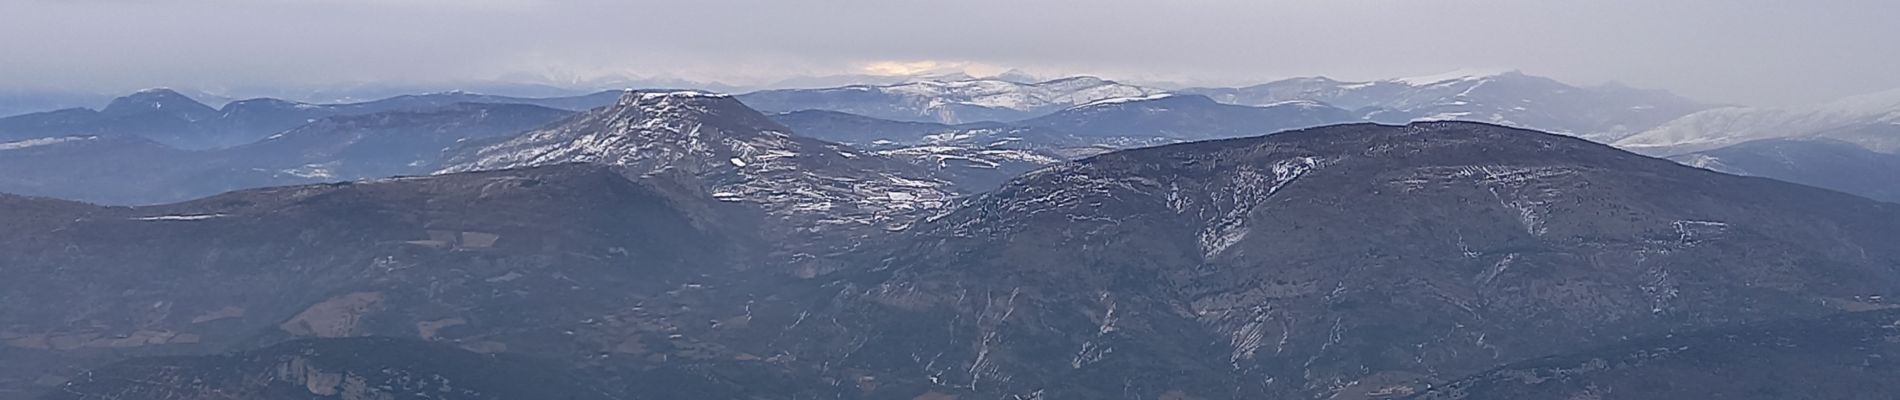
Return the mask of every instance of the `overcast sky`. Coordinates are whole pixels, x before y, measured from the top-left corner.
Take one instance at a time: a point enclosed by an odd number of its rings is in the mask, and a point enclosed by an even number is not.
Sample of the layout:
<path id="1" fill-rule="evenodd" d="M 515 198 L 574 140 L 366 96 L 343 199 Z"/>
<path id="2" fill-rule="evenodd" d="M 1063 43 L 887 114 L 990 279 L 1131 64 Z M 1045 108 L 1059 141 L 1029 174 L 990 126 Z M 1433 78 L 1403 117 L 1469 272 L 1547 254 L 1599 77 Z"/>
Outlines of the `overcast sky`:
<path id="1" fill-rule="evenodd" d="M 657 76 L 756 84 L 799 75 L 904 72 L 917 69 L 962 67 L 981 72 L 1013 67 L 1042 74 L 1092 73 L 1125 80 L 1229 84 L 1311 75 L 1364 79 L 1430 74 L 1464 67 L 1511 68 L 1581 84 L 1615 81 L 1670 90 L 1705 101 L 1764 105 L 1801 103 L 1900 87 L 1900 0 L 1302 0 L 1108 0 L 1084 1 L 999 0 L 914 1 L 908 0 L 763 1 L 709 0 L 0 0 L 0 88 L 117 90 L 153 86 L 216 87 L 467 80 L 530 76 L 576 79 L 618 75 Z"/>

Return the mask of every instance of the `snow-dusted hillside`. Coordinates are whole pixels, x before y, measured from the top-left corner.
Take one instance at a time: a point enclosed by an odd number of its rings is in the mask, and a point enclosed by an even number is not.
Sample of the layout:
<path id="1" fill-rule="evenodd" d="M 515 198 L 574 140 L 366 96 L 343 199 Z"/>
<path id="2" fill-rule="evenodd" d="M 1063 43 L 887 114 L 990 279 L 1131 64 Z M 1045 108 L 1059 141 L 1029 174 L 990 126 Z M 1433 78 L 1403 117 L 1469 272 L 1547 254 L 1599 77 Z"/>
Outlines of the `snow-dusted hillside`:
<path id="1" fill-rule="evenodd" d="M 1891 151 L 1891 144 L 1900 138 L 1900 89 L 1846 98 L 1821 104 L 1775 108 L 1735 107 L 1708 110 L 1685 116 L 1652 129 L 1616 142 L 1617 146 L 1640 152 L 1663 155 L 1678 154 L 1712 149 L 1761 139 L 1822 137 L 1846 141 L 1881 151 Z"/>

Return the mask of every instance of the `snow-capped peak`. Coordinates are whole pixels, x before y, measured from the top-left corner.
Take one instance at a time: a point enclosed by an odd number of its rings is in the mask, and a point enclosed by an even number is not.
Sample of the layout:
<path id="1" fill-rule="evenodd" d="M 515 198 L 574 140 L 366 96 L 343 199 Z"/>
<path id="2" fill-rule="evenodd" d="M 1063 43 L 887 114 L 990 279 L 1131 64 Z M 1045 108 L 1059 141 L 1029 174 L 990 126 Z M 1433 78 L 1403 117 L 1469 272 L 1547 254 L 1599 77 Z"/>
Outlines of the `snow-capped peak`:
<path id="1" fill-rule="evenodd" d="M 804 228 L 837 224 L 860 226 L 897 224 L 907 213 L 940 207 L 952 195 L 938 180 L 921 171 L 888 168 L 888 160 L 840 145 L 788 134 L 789 130 L 729 96 L 695 91 L 626 92 L 616 105 L 593 110 L 558 125 L 527 132 L 513 139 L 453 156 L 443 172 L 462 172 L 578 162 L 613 165 L 629 175 L 646 177 L 667 170 L 697 177 L 715 200 L 754 203 L 771 213 Z"/>

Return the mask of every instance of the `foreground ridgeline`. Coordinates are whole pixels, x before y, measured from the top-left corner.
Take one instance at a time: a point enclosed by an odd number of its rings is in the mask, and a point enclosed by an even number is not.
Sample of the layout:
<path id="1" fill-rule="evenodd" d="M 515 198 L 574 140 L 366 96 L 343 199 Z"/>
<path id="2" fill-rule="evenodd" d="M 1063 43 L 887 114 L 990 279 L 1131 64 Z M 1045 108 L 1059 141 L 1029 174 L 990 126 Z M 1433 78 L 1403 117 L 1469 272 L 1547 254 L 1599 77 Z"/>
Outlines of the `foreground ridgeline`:
<path id="1" fill-rule="evenodd" d="M 1353 124 L 1111 152 L 1031 172 L 986 191 L 965 189 L 951 175 L 879 153 L 787 134 L 790 129 L 728 97 L 694 92 L 629 92 L 615 103 L 515 136 L 466 142 L 432 176 L 249 190 L 158 206 L 114 207 L 0 195 L 0 267 L 0 397 L 64 399 L 787 398 L 1016 398 L 1528 399 L 1719 393 L 1742 399 L 1790 398 L 1891 387 L 1891 308 L 1881 299 L 1900 290 L 1900 206 L 1810 187 L 1715 173 L 1563 136 L 1477 123 Z"/>
<path id="2" fill-rule="evenodd" d="M 1900 341 L 1894 340 L 1900 311 L 1882 310 L 1837 315 L 1824 318 L 1784 320 L 1731 328 L 1636 339 L 1610 346 L 1519 362 L 1439 386 L 1409 398 L 1416 400 L 1480 399 L 1550 399 L 1611 398 L 1641 400 L 1705 398 L 1763 400 L 1798 398 L 1833 399 L 1885 399 L 1900 390 L 1900 383 L 1894 380 L 1900 369 L 1891 359 L 1900 355 Z"/>
<path id="3" fill-rule="evenodd" d="M 433 399 L 509 400 L 518 399 L 605 400 L 621 398 L 595 387 L 571 366 L 508 355 L 489 355 L 414 339 L 376 338 L 301 339 L 257 350 L 215 356 L 146 358 L 110 365 L 79 377 L 45 399 L 91 399 L 114 398 L 169 399 Z M 691 387 L 681 387 L 664 398 L 692 397 Z M 669 379 L 658 372 L 655 379 Z"/>

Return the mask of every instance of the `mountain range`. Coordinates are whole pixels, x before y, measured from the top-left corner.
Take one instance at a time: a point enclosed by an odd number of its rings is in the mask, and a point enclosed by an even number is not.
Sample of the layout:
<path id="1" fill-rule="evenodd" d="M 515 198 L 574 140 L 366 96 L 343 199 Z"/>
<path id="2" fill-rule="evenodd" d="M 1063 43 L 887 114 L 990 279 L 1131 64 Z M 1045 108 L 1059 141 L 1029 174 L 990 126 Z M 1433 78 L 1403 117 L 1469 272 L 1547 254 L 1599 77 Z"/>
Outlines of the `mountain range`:
<path id="1" fill-rule="evenodd" d="M 445 106 L 327 117 L 275 134 L 254 143 L 219 149 L 182 150 L 136 135 L 100 134 L 29 139 L 0 143 L 0 192 L 62 198 L 109 204 L 155 204 L 199 198 L 236 189 L 426 174 L 437 168 L 445 150 L 467 140 L 515 134 L 572 115 L 570 111 L 520 104 L 459 103 Z"/>
<path id="2" fill-rule="evenodd" d="M 0 191 L 115 204 L 150 204 L 184 200 L 242 188 L 423 174 L 450 167 L 452 157 L 463 156 L 450 148 L 477 146 L 546 125 L 600 102 L 601 95 L 568 98 L 526 99 L 455 93 L 400 96 L 371 103 L 317 107 L 330 114 L 243 145 L 184 151 L 157 141 L 164 136 L 126 133 L 43 137 L 0 142 L 0 164 L 18 167 L 0 170 Z M 1295 102 L 1265 107 L 1219 104 L 1200 96 L 1160 95 L 1138 98 L 1105 100 L 1014 123 L 985 122 L 954 125 L 886 120 L 828 111 L 811 110 L 756 118 L 750 131 L 773 131 L 784 143 L 836 147 L 835 143 L 805 143 L 815 138 L 853 147 L 839 152 L 916 166 L 906 175 L 918 182 L 945 179 L 976 189 L 988 188 L 1018 174 L 1071 159 L 1115 149 L 1201 139 L 1252 135 L 1354 120 L 1345 111 L 1313 103 Z M 768 153 L 798 150 L 763 147 L 743 151 L 762 162 L 778 159 Z M 232 112 L 227 120 L 269 120 L 253 112 Z M 734 113 L 747 106 L 731 99 L 715 107 Z M 259 100 L 233 103 L 227 109 L 258 109 Z M 585 132 L 607 130 L 598 123 L 564 128 Z M 702 160 L 723 166 L 740 157 L 720 156 Z M 641 136 L 632 140 L 647 143 L 665 143 Z M 46 116 L 33 114 L 9 120 L 27 120 Z M 914 193 L 940 199 L 943 193 Z"/>
<path id="3" fill-rule="evenodd" d="M 75 109 L 0 120 L 0 246 L 0 398 L 89 399 L 779 398 L 906 399 L 1282 398 L 1342 399 L 1815 398 L 1883 398 L 1890 391 L 1894 296 L 1900 277 L 1900 211 L 1881 118 L 1859 114 L 1815 129 L 1655 158 L 1603 144 L 1707 106 L 1615 85 L 1581 88 L 1509 71 L 1348 83 L 1308 77 L 1243 89 L 1162 91 L 1103 80 L 943 77 L 935 80 L 728 95 L 695 90 L 626 90 L 552 99 L 441 93 L 348 104 L 306 104 L 259 98 L 212 108 L 175 91 L 151 90 L 124 97 L 101 110 Z"/>
<path id="4" fill-rule="evenodd" d="M 404 95 L 370 102 L 343 104 L 309 104 L 266 98 L 235 101 L 218 108 L 213 108 L 170 89 L 150 89 L 115 99 L 101 110 L 74 108 L 0 118 L 0 142 L 64 136 L 136 136 L 184 150 L 215 149 L 251 143 L 276 133 L 303 125 L 325 117 L 359 115 L 383 112 L 437 108 L 460 103 L 487 103 L 528 104 L 573 111 L 589 109 L 612 101 L 619 92 L 605 92 L 582 96 L 549 98 L 519 98 L 452 92 L 423 95 Z"/>
<path id="5" fill-rule="evenodd" d="M 1247 106 L 1217 103 L 1204 96 L 1161 94 L 1137 97 L 1105 99 L 1057 111 L 1043 116 L 1009 123 L 985 122 L 951 125 L 923 122 L 885 120 L 831 111 L 810 110 L 772 116 L 803 135 L 835 140 L 946 173 L 970 188 L 991 188 L 1007 179 L 1035 169 L 1112 150 L 1197 140 L 1269 134 L 1290 129 L 1355 121 L 1350 112 L 1318 103 L 1297 101 L 1265 106 Z"/>
<path id="6" fill-rule="evenodd" d="M 1165 94 L 1204 95 L 1222 103 L 1261 106 L 1292 101 L 1316 102 L 1351 110 L 1356 119 L 1389 123 L 1450 119 L 1489 122 L 1571 134 L 1602 141 L 1615 140 L 1708 107 L 1661 91 L 1635 89 L 1613 84 L 1582 88 L 1515 71 L 1459 71 L 1440 75 L 1365 82 L 1342 82 L 1324 78 L 1297 78 L 1238 88 L 1193 88 L 1169 91 L 1084 76 L 1035 81 L 1018 72 L 985 78 L 954 75 L 908 76 L 898 82 L 831 87 L 764 90 L 739 95 L 744 103 L 771 114 L 811 111 L 833 111 L 902 122 L 933 122 L 954 125 L 978 122 L 1011 122 L 1039 117 L 1096 101 L 1160 97 Z M 347 101 L 339 104 L 320 104 L 264 98 L 235 101 L 215 110 L 173 90 L 155 89 L 116 99 L 102 111 L 72 108 L 0 119 L 0 141 L 67 135 L 130 133 L 183 149 L 224 147 L 247 143 L 320 117 L 442 106 L 459 102 L 532 104 L 578 112 L 613 102 L 617 90 L 580 96 L 560 96 L 561 91 L 535 90 L 486 84 L 480 87 L 515 93 L 538 93 L 554 97 L 515 97 L 472 94 L 454 91 L 423 95 L 403 95 L 393 89 L 347 96 L 293 96 Z M 1206 126 L 1223 126 L 1223 121 L 1205 121 Z M 381 100 L 362 101 L 369 95 Z"/>
<path id="7" fill-rule="evenodd" d="M 1900 289 L 1900 252 L 1886 244 L 1900 237 L 1900 206 L 1777 181 L 1719 174 L 1563 136 L 1476 123 L 1352 124 L 1112 152 L 1028 173 L 990 191 L 967 194 L 902 165 L 845 146 L 784 135 L 780 125 L 730 97 L 696 92 L 631 92 L 615 103 L 518 136 L 461 145 L 439 175 L 240 191 L 184 203 L 108 208 L 51 199 L 0 196 L 0 213 L 16 228 L 0 233 L 0 262 L 13 278 L 0 283 L 0 354 L 4 393 L 73 396 L 246 393 L 258 379 L 285 382 L 271 398 L 346 398 L 411 382 L 496 377 L 479 385 L 453 385 L 476 394 L 594 388 L 609 398 L 675 397 L 683 390 L 709 398 L 1095 398 L 1124 395 L 1170 398 L 1378 398 L 1422 394 L 1514 363 L 1627 343 L 1624 339 L 1887 307 L 1876 297 Z M 955 192 L 936 205 L 894 207 L 907 190 Z M 411 338 L 385 342 L 306 341 L 359 336 Z M 867 187 L 854 198 L 831 187 Z M 577 371 L 540 380 L 533 371 Z M 75 378 L 61 390 L 39 385 Z M 174 358 L 229 350 L 229 356 Z"/>

